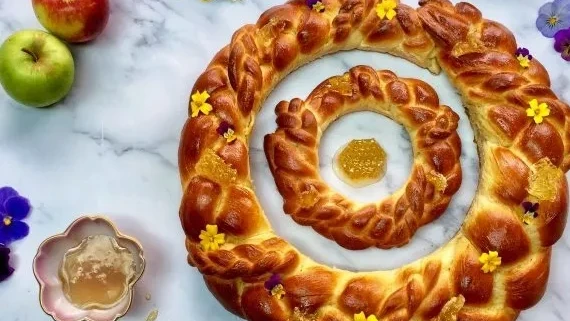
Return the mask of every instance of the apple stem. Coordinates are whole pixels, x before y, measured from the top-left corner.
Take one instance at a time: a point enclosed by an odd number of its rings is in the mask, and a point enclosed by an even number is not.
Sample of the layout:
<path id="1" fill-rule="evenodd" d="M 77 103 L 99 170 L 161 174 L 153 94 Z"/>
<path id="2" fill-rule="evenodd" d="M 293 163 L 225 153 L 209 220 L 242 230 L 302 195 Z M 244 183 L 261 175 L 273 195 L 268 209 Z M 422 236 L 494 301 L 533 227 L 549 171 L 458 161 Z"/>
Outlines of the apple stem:
<path id="1" fill-rule="evenodd" d="M 39 60 L 37 56 L 31 51 L 25 48 L 21 49 L 23 52 L 33 57 L 34 62 L 37 62 Z"/>

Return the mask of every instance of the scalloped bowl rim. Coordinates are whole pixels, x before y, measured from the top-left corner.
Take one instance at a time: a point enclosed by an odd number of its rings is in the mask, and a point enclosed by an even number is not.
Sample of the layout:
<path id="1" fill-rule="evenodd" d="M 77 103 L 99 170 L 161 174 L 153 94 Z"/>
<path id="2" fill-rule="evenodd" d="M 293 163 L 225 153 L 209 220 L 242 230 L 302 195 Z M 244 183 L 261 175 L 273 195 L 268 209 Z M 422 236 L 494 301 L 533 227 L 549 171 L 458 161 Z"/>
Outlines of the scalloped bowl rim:
<path id="1" fill-rule="evenodd" d="M 121 233 L 115 224 L 108 218 L 102 215 L 85 215 L 76 219 L 61 233 L 53 235 L 45 239 L 39 246 L 36 254 L 33 260 L 32 266 L 34 275 L 40 287 L 39 296 L 40 304 L 44 312 L 56 321 L 61 321 L 56 318 L 57 311 L 48 311 L 44 303 L 44 294 L 47 287 L 48 287 L 42 278 L 38 276 L 37 265 L 37 259 L 47 254 L 44 250 L 45 246 L 58 240 L 67 238 L 77 225 L 84 221 L 89 221 L 93 222 L 102 221 L 113 231 L 117 239 L 122 239 L 131 242 L 136 246 L 140 260 L 140 272 L 136 273 L 134 278 L 129 284 L 129 290 L 124 298 L 119 301 L 115 307 L 120 305 L 123 302 L 128 301 L 128 304 L 124 308 L 117 312 L 113 318 L 114 321 L 125 315 L 131 307 L 133 298 L 133 290 L 134 286 L 143 275 L 146 267 L 146 262 L 144 256 L 144 250 L 141 243 L 136 239 L 130 236 Z M 98 321 L 92 319 L 88 316 L 84 316 L 81 320 L 92 321 Z M 90 311 L 88 310 L 79 309 L 85 311 Z"/>

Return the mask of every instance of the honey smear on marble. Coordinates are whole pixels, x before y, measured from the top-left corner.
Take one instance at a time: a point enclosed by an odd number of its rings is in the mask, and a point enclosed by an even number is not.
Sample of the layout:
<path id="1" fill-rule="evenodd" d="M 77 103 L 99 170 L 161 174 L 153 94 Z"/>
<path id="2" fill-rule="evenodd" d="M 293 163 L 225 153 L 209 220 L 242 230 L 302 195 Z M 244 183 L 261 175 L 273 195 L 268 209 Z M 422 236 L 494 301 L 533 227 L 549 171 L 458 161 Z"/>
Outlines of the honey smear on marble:
<path id="1" fill-rule="evenodd" d="M 355 187 L 360 187 L 372 184 L 382 179 L 386 172 L 387 158 L 387 154 L 375 139 L 359 139 L 351 141 L 337 152 L 334 158 L 334 162 L 333 167 L 337 175 L 346 183 Z"/>
<path id="2" fill-rule="evenodd" d="M 59 273 L 63 286 L 63 291 L 66 297 L 72 304 L 81 309 L 107 309 L 114 306 L 128 293 L 130 284 L 134 277 L 136 272 L 134 255 L 127 249 L 119 246 L 115 239 L 106 235 L 95 235 L 84 239 L 79 246 L 68 251 L 65 255 Z"/>

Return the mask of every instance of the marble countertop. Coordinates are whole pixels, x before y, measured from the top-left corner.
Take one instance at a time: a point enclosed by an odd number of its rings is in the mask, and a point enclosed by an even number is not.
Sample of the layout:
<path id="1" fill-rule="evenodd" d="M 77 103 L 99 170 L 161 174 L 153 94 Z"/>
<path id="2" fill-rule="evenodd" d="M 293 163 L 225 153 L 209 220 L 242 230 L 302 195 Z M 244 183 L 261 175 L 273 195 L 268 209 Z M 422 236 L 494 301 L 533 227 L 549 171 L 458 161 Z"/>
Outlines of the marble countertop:
<path id="1" fill-rule="evenodd" d="M 45 238 L 61 232 L 79 215 L 101 213 L 115 221 L 122 232 L 139 239 L 145 248 L 147 268 L 136 289 L 134 304 L 125 321 L 144 320 L 151 310 L 158 309 L 158 321 L 188 320 L 233 321 L 239 319 L 225 311 L 207 290 L 199 273 L 187 264 L 184 237 L 178 217 L 181 190 L 177 167 L 177 151 L 181 129 L 186 117 L 189 92 L 196 78 L 218 50 L 228 43 L 234 30 L 245 24 L 254 22 L 263 11 L 283 0 L 212 1 L 208 3 L 197 0 L 112 0 L 112 13 L 109 24 L 103 35 L 93 43 L 71 47 L 76 63 L 76 80 L 70 96 L 49 110 L 25 108 L 12 101 L 0 90 L 0 185 L 11 185 L 33 202 L 34 210 L 27 220 L 31 228 L 30 236 L 12 245 L 16 273 L 0 286 L 0 321 L 50 321 L 38 304 L 38 286 L 30 267 L 37 248 Z M 458 98 L 445 78 L 433 75 L 401 59 L 368 52 L 347 52 L 321 59 L 296 71 L 278 86 L 268 99 L 258 117 L 251 143 L 251 162 L 255 184 L 264 208 L 277 232 L 319 262 L 356 270 L 392 269 L 430 253 L 450 239 L 458 229 L 474 194 L 478 173 L 478 162 L 471 128 Z M 263 136 L 275 129 L 274 107 L 278 101 L 307 96 L 312 88 L 327 77 L 340 74 L 357 64 L 367 64 L 379 69 L 390 68 L 400 76 L 420 78 L 435 87 L 443 103 L 452 107 L 461 117 L 463 184 L 445 215 L 419 231 L 407 247 L 389 251 L 375 249 L 356 252 L 344 250 L 307 228 L 296 225 L 282 210 L 282 201 L 276 190 L 262 150 Z M 321 171 L 326 181 L 348 196 L 364 201 L 377 200 L 398 188 L 408 177 L 412 153 L 407 135 L 401 127 L 380 115 L 358 112 L 344 117 L 327 129 L 320 149 Z M 528 48 L 550 71 L 554 92 L 570 103 L 570 63 L 564 62 L 552 48 L 552 40 L 542 36 L 534 25 L 538 10 L 544 0 L 509 0 L 497 1 L 473 0 L 487 18 L 502 22 L 516 34 L 519 44 Z M 350 139 L 375 137 L 389 153 L 388 174 L 380 183 L 357 190 L 342 183 L 333 173 L 330 160 L 338 148 Z M 570 279 L 566 273 L 570 264 L 570 231 L 569 227 L 554 248 L 549 284 L 543 300 L 520 316 L 521 321 L 570 321 Z M 19 29 L 41 28 L 34 15 L 30 1 L 0 0 L 0 41 Z M 402 1 L 415 7 L 416 1 Z"/>

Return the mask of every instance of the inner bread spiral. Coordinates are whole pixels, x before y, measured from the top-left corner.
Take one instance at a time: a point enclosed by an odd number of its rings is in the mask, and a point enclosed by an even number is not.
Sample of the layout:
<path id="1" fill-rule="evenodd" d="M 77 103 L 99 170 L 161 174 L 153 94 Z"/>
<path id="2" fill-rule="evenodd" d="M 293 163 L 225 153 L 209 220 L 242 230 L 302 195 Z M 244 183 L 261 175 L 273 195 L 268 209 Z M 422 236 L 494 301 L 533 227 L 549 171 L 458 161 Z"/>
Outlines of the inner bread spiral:
<path id="1" fill-rule="evenodd" d="M 279 103 L 276 109 L 278 129 L 265 137 L 264 148 L 277 187 L 284 200 L 284 211 L 300 224 L 311 226 L 322 235 L 335 241 L 341 246 L 353 250 L 364 249 L 370 247 L 389 248 L 406 244 L 418 228 L 438 218 L 448 206 L 452 196 L 460 187 L 462 176 L 460 163 L 461 143 L 456 131 L 459 117 L 450 107 L 440 106 L 437 94 L 426 82 L 414 79 L 401 79 L 389 71 L 377 71 L 365 66 L 356 66 L 344 75 L 330 78 L 319 85 L 309 96 L 305 102 L 299 99 Z M 410 177 L 401 189 L 376 204 L 356 204 L 335 192 L 320 178 L 318 150 L 320 138 L 328 125 L 342 115 L 359 110 L 368 110 L 377 112 L 391 118 L 404 126 L 410 137 L 414 153 L 414 161 Z"/>
<path id="2" fill-rule="evenodd" d="M 207 287 L 226 309 L 250 321 L 318 320 L 327 321 L 376 320 L 391 321 L 416 320 L 505 321 L 516 319 L 520 311 L 535 305 L 545 292 L 550 266 L 551 247 L 562 235 L 567 217 L 568 187 L 564 175 L 570 164 L 569 106 L 559 100 L 551 89 L 548 74 L 538 60 L 517 53 L 517 43 L 511 32 L 499 23 L 484 19 L 478 9 L 467 3 L 452 4 L 446 0 L 421 0 L 418 10 L 390 0 L 324 0 L 309 6 L 306 1 L 295 0 L 267 9 L 255 24 L 245 25 L 235 32 L 230 43 L 218 52 L 193 86 L 188 118 L 182 132 L 179 153 L 179 166 L 183 192 L 179 215 L 186 237 L 189 263 L 202 273 Z M 480 176 L 477 192 L 460 230 L 453 239 L 430 255 L 391 271 L 353 272 L 332 268 L 314 261 L 274 233 L 258 201 L 250 176 L 248 139 L 257 113 L 266 97 L 281 79 L 300 66 L 326 54 L 353 49 L 383 52 L 402 57 L 435 73 L 443 71 L 462 97 L 475 133 L 480 161 Z"/>

